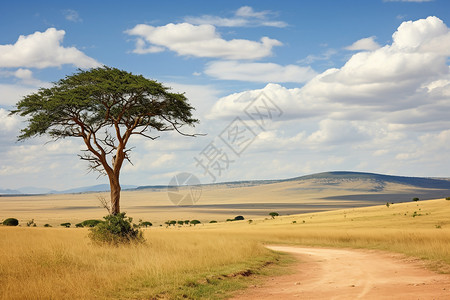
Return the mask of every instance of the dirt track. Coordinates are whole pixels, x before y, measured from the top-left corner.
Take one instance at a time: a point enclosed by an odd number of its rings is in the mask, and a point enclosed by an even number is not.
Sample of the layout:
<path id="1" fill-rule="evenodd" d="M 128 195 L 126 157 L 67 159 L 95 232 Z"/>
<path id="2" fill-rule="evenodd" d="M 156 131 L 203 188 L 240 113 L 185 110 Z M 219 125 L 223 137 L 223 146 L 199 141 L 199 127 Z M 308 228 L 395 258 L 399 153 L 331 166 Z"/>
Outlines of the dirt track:
<path id="1" fill-rule="evenodd" d="M 293 274 L 270 278 L 263 285 L 250 288 L 239 293 L 234 299 L 354 299 L 450 299 L 450 276 L 435 273 L 424 268 L 420 261 L 406 259 L 400 255 L 383 253 L 377 251 L 297 247 L 289 246 L 267 246 L 273 250 L 292 253 L 299 258 L 300 262 L 296 267 Z"/>

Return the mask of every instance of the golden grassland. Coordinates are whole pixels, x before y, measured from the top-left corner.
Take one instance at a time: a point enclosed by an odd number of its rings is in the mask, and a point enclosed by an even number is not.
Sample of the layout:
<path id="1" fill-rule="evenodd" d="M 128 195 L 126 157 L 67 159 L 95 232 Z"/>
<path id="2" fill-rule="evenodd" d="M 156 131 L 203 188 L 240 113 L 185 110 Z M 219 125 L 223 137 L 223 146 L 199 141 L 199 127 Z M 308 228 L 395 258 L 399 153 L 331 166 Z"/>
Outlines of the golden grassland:
<path id="1" fill-rule="evenodd" d="M 201 225 L 189 227 L 152 228 L 145 230 L 146 244 L 132 247 L 100 247 L 92 245 L 87 237 L 87 229 L 63 228 L 14 228 L 0 227 L 0 294 L 2 299 L 57 299 L 69 297 L 73 299 L 115 298 L 124 299 L 147 299 L 158 296 L 169 298 L 224 298 L 229 291 L 247 285 L 249 277 L 234 275 L 245 274 L 245 270 L 259 270 L 270 262 L 287 259 L 264 248 L 263 243 L 294 244 L 334 247 L 350 247 L 386 250 L 401 253 L 426 260 L 432 268 L 442 272 L 449 272 L 450 260 L 450 201 L 440 199 L 361 208 L 269 218 Z M 269 267 L 271 273 L 280 268 Z"/>
<path id="2" fill-rule="evenodd" d="M 169 220 L 176 220 L 197 219 L 203 222 L 214 220 L 221 221 L 243 214 L 247 218 L 258 218 L 270 212 L 260 208 L 264 204 L 290 204 L 297 205 L 296 209 L 278 206 L 277 211 L 283 215 L 303 212 L 329 210 L 330 205 L 338 208 L 375 205 L 360 194 L 371 195 L 406 193 L 413 193 L 417 191 L 414 187 L 387 182 L 382 191 L 372 192 L 377 186 L 376 182 L 364 180 L 341 180 L 337 184 L 327 185 L 320 181 L 308 180 L 282 182 L 253 186 L 241 186 L 229 187 L 225 185 L 203 185 L 201 197 L 196 205 L 185 207 L 175 206 L 170 200 L 166 189 L 127 191 L 121 192 L 121 210 L 126 212 L 136 220 L 141 219 L 160 225 Z M 61 194 L 26 196 L 0 196 L 0 220 L 11 217 L 17 218 L 22 224 L 32 219 L 40 226 L 48 223 L 56 227 L 65 222 L 78 223 L 87 219 L 101 219 L 106 213 L 105 209 L 101 207 L 97 197 L 109 198 L 109 193 L 83 193 L 79 194 Z M 348 201 L 332 199 L 329 197 L 358 195 L 359 200 Z M 248 208 L 242 208 L 241 204 L 247 204 Z M 250 208 L 253 204 L 255 209 Z"/>

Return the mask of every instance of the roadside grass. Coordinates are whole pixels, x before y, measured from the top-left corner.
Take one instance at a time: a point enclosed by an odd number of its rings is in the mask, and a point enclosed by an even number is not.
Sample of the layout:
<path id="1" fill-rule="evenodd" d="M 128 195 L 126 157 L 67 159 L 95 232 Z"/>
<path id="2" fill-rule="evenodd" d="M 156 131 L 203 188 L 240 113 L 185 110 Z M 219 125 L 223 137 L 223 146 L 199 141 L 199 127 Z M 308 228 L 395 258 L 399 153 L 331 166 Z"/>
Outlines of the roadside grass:
<path id="1" fill-rule="evenodd" d="M 87 230 L 83 228 L 16 228 L 0 227 L 0 299 L 59 299 L 69 297 L 73 299 L 153 299 L 158 297 L 165 299 L 217 299 L 226 298 L 230 292 L 253 283 L 262 277 L 248 275 L 275 275 L 286 271 L 285 266 L 292 261 L 290 257 L 264 248 L 263 244 L 293 244 L 315 246 L 364 248 L 391 251 L 426 260 L 433 269 L 450 274 L 450 200 L 432 200 L 407 203 L 306 214 L 254 220 L 250 223 L 246 220 L 202 225 L 190 227 L 152 228 L 145 230 L 146 244 L 138 246 L 102 247 L 93 245 L 87 237 Z"/>
<path id="2" fill-rule="evenodd" d="M 281 255 L 268 250 L 255 240 L 246 241 L 232 233 L 218 233 L 187 229 L 175 230 L 158 229 L 145 231 L 146 244 L 139 246 L 103 247 L 92 245 L 88 238 L 86 229 L 34 228 L 12 228 L 0 227 L 0 299 L 65 299 L 70 295 L 70 299 L 104 299 L 108 298 L 125 299 L 151 299 L 159 296 L 169 298 L 212 298 L 219 298 L 227 292 L 245 286 L 249 281 L 246 273 L 258 274 L 263 266 L 288 260 L 287 256 Z"/>

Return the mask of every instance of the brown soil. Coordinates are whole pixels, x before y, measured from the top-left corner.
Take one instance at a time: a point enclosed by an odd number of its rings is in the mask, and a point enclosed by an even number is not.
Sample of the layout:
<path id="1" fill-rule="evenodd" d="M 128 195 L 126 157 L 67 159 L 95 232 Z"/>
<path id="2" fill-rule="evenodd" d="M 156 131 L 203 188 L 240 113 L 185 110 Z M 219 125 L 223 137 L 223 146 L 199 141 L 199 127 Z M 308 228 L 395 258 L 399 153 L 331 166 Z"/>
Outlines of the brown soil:
<path id="1" fill-rule="evenodd" d="M 367 250 L 359 250 L 316 248 L 285 246 L 267 246 L 273 250 L 291 253 L 299 259 L 299 263 L 295 267 L 293 274 L 285 275 L 271 278 L 259 286 L 255 286 L 240 292 L 232 299 L 353 299 L 450 299 L 450 276 L 433 272 L 424 268 L 424 263 L 418 260 L 408 259 L 400 255 Z"/>

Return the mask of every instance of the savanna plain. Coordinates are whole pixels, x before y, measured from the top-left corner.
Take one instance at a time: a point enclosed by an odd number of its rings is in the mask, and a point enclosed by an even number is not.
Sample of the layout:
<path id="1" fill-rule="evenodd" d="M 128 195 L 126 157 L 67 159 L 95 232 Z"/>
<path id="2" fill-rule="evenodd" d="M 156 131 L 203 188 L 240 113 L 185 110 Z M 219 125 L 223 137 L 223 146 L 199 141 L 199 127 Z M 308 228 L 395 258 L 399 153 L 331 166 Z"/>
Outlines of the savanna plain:
<path id="1" fill-rule="evenodd" d="M 39 227 L 14 227 L 0 226 L 0 299 L 160 299 L 218 299 L 232 297 L 236 290 L 261 283 L 266 278 L 291 272 L 292 256 L 265 248 L 267 244 L 370 249 L 393 252 L 422 260 L 427 267 L 438 273 L 450 273 L 450 200 L 442 199 L 398 202 L 395 198 L 385 204 L 369 203 L 364 199 L 354 205 L 342 201 L 341 209 L 329 210 L 318 208 L 313 212 L 291 213 L 280 210 L 280 216 L 273 218 L 267 214 L 278 209 L 272 203 L 287 203 L 292 197 L 290 188 L 278 186 L 247 187 L 232 188 L 225 197 L 222 190 L 204 191 L 205 201 L 218 204 L 228 198 L 248 205 L 270 201 L 270 206 L 255 205 L 255 211 L 244 210 L 245 220 L 228 222 L 224 221 L 242 211 L 239 206 L 204 210 L 195 207 L 170 210 L 164 205 L 157 209 L 153 205 L 153 214 L 140 210 L 136 202 L 139 197 L 158 199 L 158 191 L 125 192 L 123 197 L 124 209 L 132 217 L 150 219 L 155 226 L 143 229 L 146 242 L 138 245 L 114 247 L 98 246 L 90 242 L 87 228 L 63 228 L 58 224 L 63 221 L 74 222 L 95 217 L 99 218 L 106 213 L 94 203 L 96 194 L 35 196 L 31 197 L 0 197 L 3 207 L 0 218 L 21 217 L 21 224 L 34 217 Z M 369 184 L 362 182 L 341 182 L 333 191 L 321 188 L 326 197 L 321 202 L 313 199 L 314 185 L 304 186 L 304 200 L 306 204 L 339 205 L 330 195 L 360 193 L 362 184 Z M 203 223 L 195 226 L 165 226 L 163 220 L 197 218 Z M 235 199 L 232 195 L 242 195 L 248 198 Z M 284 205 L 285 209 L 293 210 L 298 209 Z M 44 228 L 44 222 L 54 226 Z M 66 201 L 63 206 L 57 199 Z M 219 223 L 207 223 L 214 219 Z"/>

